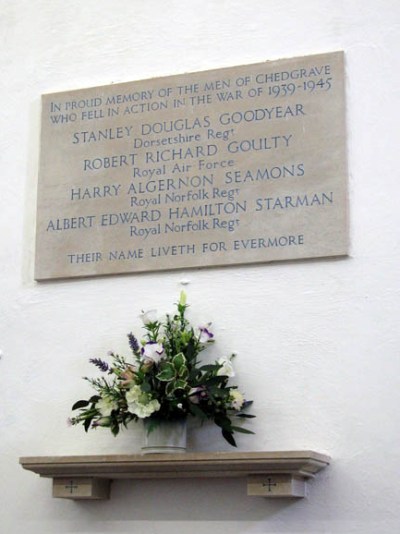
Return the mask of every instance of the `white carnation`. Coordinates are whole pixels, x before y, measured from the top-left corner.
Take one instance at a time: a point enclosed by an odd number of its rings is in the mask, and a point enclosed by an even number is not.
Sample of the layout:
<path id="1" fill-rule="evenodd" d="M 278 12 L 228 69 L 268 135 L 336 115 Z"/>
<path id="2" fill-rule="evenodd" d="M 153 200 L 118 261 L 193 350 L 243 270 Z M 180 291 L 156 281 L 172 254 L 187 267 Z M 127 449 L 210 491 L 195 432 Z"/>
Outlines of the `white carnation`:
<path id="1" fill-rule="evenodd" d="M 141 390 L 140 386 L 136 385 L 130 388 L 126 394 L 126 398 L 129 412 L 136 415 L 140 418 L 144 418 L 148 417 L 160 409 L 160 405 L 157 399 L 151 400 L 150 395 L 146 393 Z"/>

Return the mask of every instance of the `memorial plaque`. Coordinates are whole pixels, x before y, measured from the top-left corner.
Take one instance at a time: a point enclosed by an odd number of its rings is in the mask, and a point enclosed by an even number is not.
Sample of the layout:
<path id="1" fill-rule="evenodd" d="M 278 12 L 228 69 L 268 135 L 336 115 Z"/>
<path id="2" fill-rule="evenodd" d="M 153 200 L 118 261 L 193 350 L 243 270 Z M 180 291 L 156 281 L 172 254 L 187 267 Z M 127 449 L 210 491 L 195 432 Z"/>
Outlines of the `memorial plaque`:
<path id="1" fill-rule="evenodd" d="M 44 95 L 42 99 L 41 149 L 38 192 L 35 279 L 40 280 L 58 278 L 237 264 L 344 255 L 348 246 L 347 213 L 347 181 L 343 52 L 330 53 Z"/>

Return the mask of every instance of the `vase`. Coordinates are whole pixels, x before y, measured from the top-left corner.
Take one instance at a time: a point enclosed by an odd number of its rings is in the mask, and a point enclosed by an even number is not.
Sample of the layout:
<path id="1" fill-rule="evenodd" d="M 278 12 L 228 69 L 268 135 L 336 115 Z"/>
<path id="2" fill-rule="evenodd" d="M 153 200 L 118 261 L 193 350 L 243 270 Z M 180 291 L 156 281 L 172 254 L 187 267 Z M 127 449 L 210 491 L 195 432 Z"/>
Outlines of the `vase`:
<path id="1" fill-rule="evenodd" d="M 148 430 L 150 422 L 145 420 L 144 425 L 145 432 L 144 435 L 144 444 L 142 447 L 142 454 L 159 453 L 182 453 L 186 452 L 187 422 L 185 418 L 173 421 L 162 421 L 149 432 Z"/>

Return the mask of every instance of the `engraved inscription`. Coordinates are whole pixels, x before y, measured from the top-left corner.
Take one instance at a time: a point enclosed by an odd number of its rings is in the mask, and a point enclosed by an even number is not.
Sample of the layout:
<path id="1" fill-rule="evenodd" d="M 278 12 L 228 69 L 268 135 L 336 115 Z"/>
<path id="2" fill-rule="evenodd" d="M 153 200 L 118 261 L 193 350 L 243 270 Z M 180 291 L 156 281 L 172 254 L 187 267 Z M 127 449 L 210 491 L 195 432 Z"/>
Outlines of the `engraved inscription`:
<path id="1" fill-rule="evenodd" d="M 347 175 L 343 52 L 310 56 L 44 95 L 42 99 L 42 132 L 38 189 L 35 276 L 37 280 L 209 266 L 228 265 L 342 255 L 347 254 Z"/>

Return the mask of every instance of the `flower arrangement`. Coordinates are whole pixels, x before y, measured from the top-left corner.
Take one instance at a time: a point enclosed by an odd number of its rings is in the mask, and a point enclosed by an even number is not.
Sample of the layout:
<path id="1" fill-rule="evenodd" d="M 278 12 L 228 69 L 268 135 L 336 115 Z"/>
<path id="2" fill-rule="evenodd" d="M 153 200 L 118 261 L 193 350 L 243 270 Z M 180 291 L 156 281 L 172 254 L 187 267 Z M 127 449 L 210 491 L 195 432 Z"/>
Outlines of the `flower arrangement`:
<path id="1" fill-rule="evenodd" d="M 69 420 L 74 425 L 82 423 L 87 432 L 90 428 L 108 427 L 115 436 L 122 428 L 132 421 L 147 420 L 149 432 L 163 420 L 172 421 L 192 416 L 202 421 L 211 420 L 220 427 L 224 438 L 232 445 L 236 446 L 233 432 L 254 433 L 249 430 L 233 424 L 232 419 L 255 417 L 243 412 L 253 401 L 247 401 L 235 385 L 229 385 L 230 378 L 234 376 L 232 358 L 221 358 L 211 364 L 203 364 L 197 357 L 209 344 L 214 342 L 214 336 L 210 329 L 210 324 L 196 328 L 192 327 L 185 315 L 187 308 L 185 292 L 181 292 L 176 313 L 161 320 L 157 318 L 157 313 L 154 309 L 141 315 L 146 335 L 140 343 L 132 333 L 128 334 L 129 345 L 134 357 L 134 362 L 130 363 L 126 358 L 110 351 L 111 365 L 98 357 L 88 360 L 106 375 L 99 378 L 83 378 L 89 382 L 96 392 L 89 400 L 80 400 L 73 405 L 72 410 L 79 410 L 78 415 Z"/>

